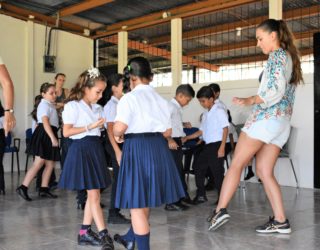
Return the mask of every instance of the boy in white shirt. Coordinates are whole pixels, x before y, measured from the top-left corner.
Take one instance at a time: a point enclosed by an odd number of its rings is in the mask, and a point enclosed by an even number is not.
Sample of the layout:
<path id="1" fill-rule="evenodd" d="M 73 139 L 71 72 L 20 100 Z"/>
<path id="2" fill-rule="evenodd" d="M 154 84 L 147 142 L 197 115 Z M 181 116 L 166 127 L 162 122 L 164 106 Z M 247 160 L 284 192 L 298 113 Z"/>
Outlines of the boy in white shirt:
<path id="1" fill-rule="evenodd" d="M 185 136 L 183 129 L 182 110 L 183 107 L 189 104 L 189 103 L 195 95 L 194 91 L 190 84 L 184 84 L 177 87 L 175 97 L 169 102 L 170 112 L 170 118 L 172 126 L 172 135 L 167 138 L 169 147 L 176 164 L 176 166 L 179 172 L 180 176 L 186 195 L 186 197 L 179 201 L 171 204 L 166 204 L 165 209 L 169 211 L 180 211 L 189 208 L 180 202 L 183 201 L 189 204 L 192 204 L 192 202 L 187 191 L 187 185 L 185 180 L 185 176 L 183 168 L 183 161 L 182 163 L 183 155 L 181 138 Z"/>

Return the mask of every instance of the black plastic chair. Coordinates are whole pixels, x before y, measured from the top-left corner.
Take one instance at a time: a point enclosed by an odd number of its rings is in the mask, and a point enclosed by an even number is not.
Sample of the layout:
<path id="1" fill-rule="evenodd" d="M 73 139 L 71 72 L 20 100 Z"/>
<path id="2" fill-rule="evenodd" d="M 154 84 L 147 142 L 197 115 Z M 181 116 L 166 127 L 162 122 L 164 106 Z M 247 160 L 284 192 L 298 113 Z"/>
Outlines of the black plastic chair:
<path id="1" fill-rule="evenodd" d="M 13 146 L 11 146 L 12 142 L 12 136 L 10 132 L 9 132 L 5 139 L 6 141 L 5 153 L 11 153 L 11 173 L 13 173 L 14 155 L 15 152 L 16 154 L 17 162 L 18 174 L 20 175 L 19 155 L 20 147 L 20 138 L 13 138 Z"/>
<path id="2" fill-rule="evenodd" d="M 25 172 L 27 172 L 28 166 L 28 164 L 29 156 L 33 154 L 30 153 L 30 145 L 32 134 L 32 130 L 33 129 L 29 128 L 25 131 L 25 137 L 26 135 L 25 139 L 26 145 L 26 152 L 25 150 L 26 155 Z"/>

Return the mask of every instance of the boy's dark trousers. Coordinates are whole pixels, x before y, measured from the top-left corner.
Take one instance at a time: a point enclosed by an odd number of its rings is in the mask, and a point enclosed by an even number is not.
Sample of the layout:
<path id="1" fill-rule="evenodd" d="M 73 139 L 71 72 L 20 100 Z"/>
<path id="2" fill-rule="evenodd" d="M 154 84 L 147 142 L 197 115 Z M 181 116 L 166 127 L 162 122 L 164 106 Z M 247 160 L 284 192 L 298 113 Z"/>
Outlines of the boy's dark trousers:
<path id="1" fill-rule="evenodd" d="M 195 164 L 195 177 L 197 189 L 197 196 L 206 196 L 205 185 L 205 179 L 208 168 L 210 170 L 213 176 L 215 185 L 218 191 L 218 196 L 220 193 L 222 184 L 224 176 L 224 157 L 218 159 L 218 151 L 221 144 L 221 141 L 217 142 L 211 143 L 205 145 L 203 149 L 200 153 L 198 158 Z"/>
<path id="2" fill-rule="evenodd" d="M 201 152 L 204 145 L 203 143 L 202 143 L 195 146 L 184 151 L 185 158 L 184 159 L 184 169 L 185 173 L 189 173 L 190 171 L 190 170 L 194 170 L 195 163 L 197 160 L 200 152 Z M 192 157 L 193 157 L 192 167 L 191 165 Z M 191 169 L 189 168 L 191 167 Z"/>
<path id="3" fill-rule="evenodd" d="M 176 137 L 172 139 L 177 143 L 178 147 L 177 150 L 170 149 L 171 152 L 173 157 L 182 182 L 184 190 L 187 196 L 188 196 L 187 185 L 185 179 L 185 175 L 183 167 L 183 155 L 182 146 L 181 137 Z"/>

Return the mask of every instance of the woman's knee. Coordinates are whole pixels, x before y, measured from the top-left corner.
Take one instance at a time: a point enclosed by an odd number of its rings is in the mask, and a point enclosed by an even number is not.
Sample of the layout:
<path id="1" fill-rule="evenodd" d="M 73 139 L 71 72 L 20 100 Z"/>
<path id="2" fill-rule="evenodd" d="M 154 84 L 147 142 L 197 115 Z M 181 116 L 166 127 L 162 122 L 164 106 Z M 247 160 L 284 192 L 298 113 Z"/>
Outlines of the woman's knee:
<path id="1" fill-rule="evenodd" d="M 266 165 L 265 167 L 261 166 L 262 167 L 257 166 L 256 169 L 256 173 L 259 178 L 263 181 L 267 180 L 271 178 L 273 178 L 273 172 L 268 169 Z"/>

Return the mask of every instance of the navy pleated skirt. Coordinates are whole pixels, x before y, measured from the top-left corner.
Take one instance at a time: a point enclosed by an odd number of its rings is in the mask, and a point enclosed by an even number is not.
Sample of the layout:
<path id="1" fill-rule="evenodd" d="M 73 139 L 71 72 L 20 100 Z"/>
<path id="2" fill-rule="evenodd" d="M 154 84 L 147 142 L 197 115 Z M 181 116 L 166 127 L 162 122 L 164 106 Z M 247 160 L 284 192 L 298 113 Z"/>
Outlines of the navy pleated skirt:
<path id="1" fill-rule="evenodd" d="M 81 139 L 74 139 L 68 149 L 68 150 L 59 182 L 58 186 L 62 189 L 77 190 L 86 190 L 106 188 L 110 185 L 111 179 L 107 165 L 104 150 L 100 140 L 98 136 L 87 136 Z"/>
<path id="2" fill-rule="evenodd" d="M 185 192 L 181 180 L 170 151 L 166 140 L 161 133 L 144 133 L 142 134 L 129 134 L 125 135 L 125 139 L 123 147 L 123 151 L 119 173 L 115 206 L 119 208 L 136 208 L 157 207 L 163 204 L 169 204 L 177 201 L 181 198 L 185 196 Z"/>
<path id="3" fill-rule="evenodd" d="M 39 123 L 31 137 L 29 152 L 34 156 L 38 156 L 43 159 L 47 160 L 58 161 L 60 160 L 60 151 L 59 147 L 53 147 L 52 144 L 51 140 L 49 136 L 46 132 L 42 123 Z M 58 136 L 57 134 L 58 128 L 54 127 L 56 126 L 51 126 L 51 128 L 54 134 L 58 141 Z"/>

